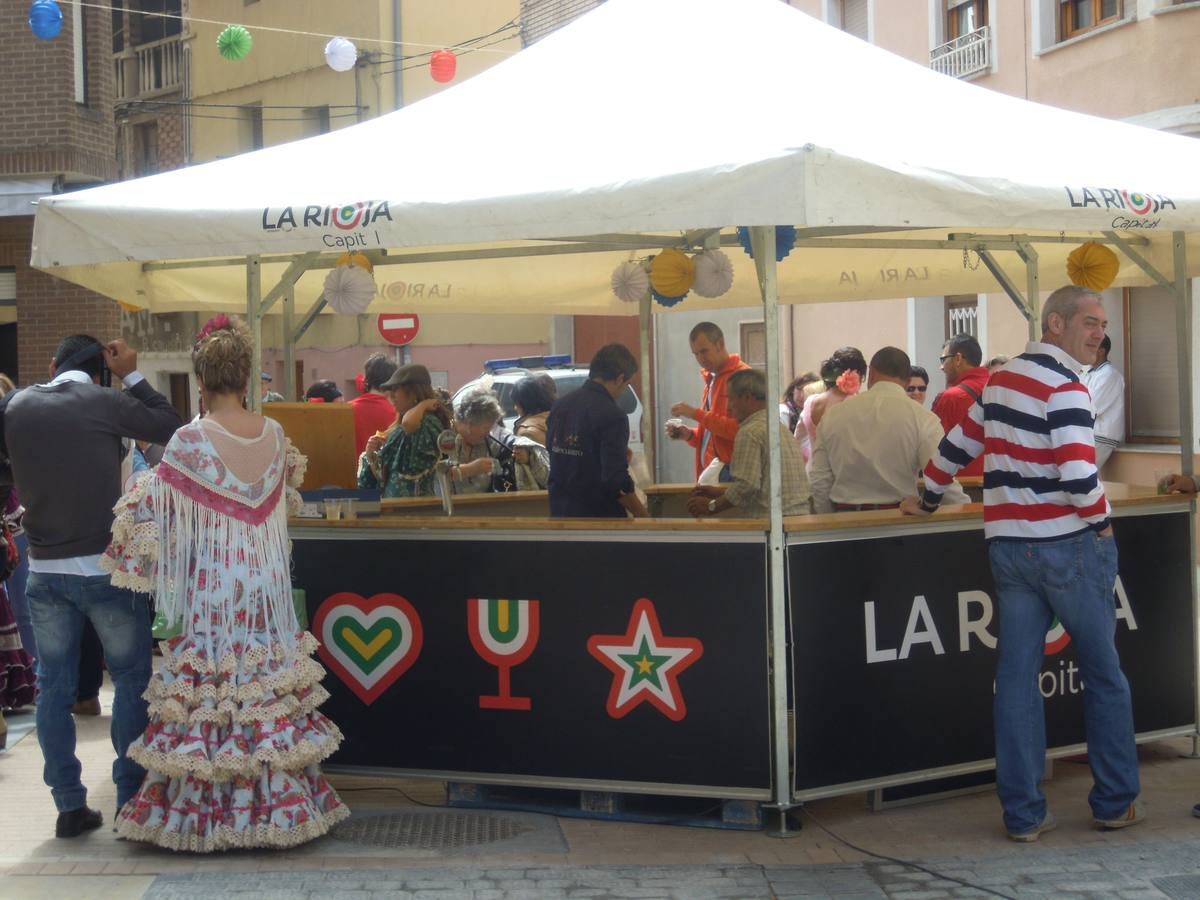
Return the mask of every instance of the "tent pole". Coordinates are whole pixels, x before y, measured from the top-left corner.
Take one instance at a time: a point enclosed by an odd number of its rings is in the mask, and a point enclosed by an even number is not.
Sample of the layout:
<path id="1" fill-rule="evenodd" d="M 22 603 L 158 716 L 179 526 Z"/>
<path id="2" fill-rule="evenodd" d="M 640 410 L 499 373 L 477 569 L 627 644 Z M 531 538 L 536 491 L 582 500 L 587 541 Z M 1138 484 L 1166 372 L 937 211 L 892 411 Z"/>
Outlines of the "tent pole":
<path id="1" fill-rule="evenodd" d="M 770 500 L 768 546 L 772 695 L 774 805 L 780 812 L 780 832 L 787 832 L 784 811 L 792 806 L 791 795 L 789 736 L 786 681 L 790 668 L 787 664 L 786 618 L 786 551 L 783 531 L 781 441 L 772 399 L 781 395 L 781 369 L 779 357 L 779 331 L 776 235 L 774 226 L 756 226 L 751 228 L 751 239 L 763 302 L 765 345 L 769 469 L 768 482 Z"/>
<path id="2" fill-rule="evenodd" d="M 1181 472 L 1185 477 L 1194 475 L 1195 442 L 1192 399 L 1192 318 L 1191 285 L 1187 270 L 1185 233 L 1176 230 L 1172 235 L 1174 274 L 1172 290 L 1175 299 L 1177 350 L 1179 385 L 1179 409 Z M 1200 672 L 1200 605 L 1197 598 L 1195 578 L 1192 583 L 1193 639 L 1197 655 L 1194 663 Z M 1189 573 L 1194 572 L 1195 558 L 1195 523 L 1196 501 L 1194 493 L 1189 499 L 1189 542 L 1190 560 Z M 1196 714 L 1197 730 L 1193 737 L 1191 758 L 1200 757 L 1200 689 L 1196 694 Z"/>
<path id="3" fill-rule="evenodd" d="M 1179 403 L 1181 458 L 1182 474 L 1190 476 L 1194 473 L 1194 455 L 1196 451 L 1194 436 L 1191 359 L 1192 349 L 1191 297 L 1190 282 L 1187 271 L 1186 246 L 1184 232 L 1172 232 L 1174 267 L 1174 279 L 1173 290 L 1175 302 L 1177 323 L 1176 330 L 1179 373 Z"/>
<path id="4" fill-rule="evenodd" d="M 260 413 L 262 406 L 262 394 L 259 374 L 262 370 L 262 321 L 261 298 L 261 266 L 259 256 L 251 255 L 246 257 L 246 285 L 247 319 L 251 334 L 252 346 L 251 375 L 251 388 L 248 393 L 248 407 L 251 412 Z"/>
<path id="5" fill-rule="evenodd" d="M 1030 333 L 1033 334 L 1033 317 L 1028 306 L 1016 285 L 999 265 L 988 248 L 981 245 L 975 249 L 981 261 L 992 274 L 1021 313 L 1030 324 Z"/>
<path id="6" fill-rule="evenodd" d="M 1040 340 L 1040 282 L 1038 253 L 1032 245 L 1027 243 L 1019 243 L 1017 253 L 1025 263 L 1027 280 L 1026 297 L 1026 302 L 1029 313 L 1028 324 L 1030 342 Z"/>
<path id="7" fill-rule="evenodd" d="M 294 323 L 295 294 L 294 287 L 287 290 L 283 298 L 283 312 L 284 376 L 283 380 L 285 401 L 292 402 L 297 399 L 295 379 L 295 339 L 293 335 Z"/>
<path id="8" fill-rule="evenodd" d="M 327 304 L 323 292 L 314 303 L 295 330 L 291 337 L 293 345 L 303 336 L 322 310 Z"/>
<path id="9" fill-rule="evenodd" d="M 653 332 L 653 318 L 651 308 L 652 299 L 648 294 L 640 300 L 639 311 L 640 369 L 642 374 L 643 410 L 641 428 L 646 467 L 651 481 L 656 481 L 655 468 L 657 436 L 654 412 L 654 381 L 651 365 L 651 344 Z"/>
<path id="10" fill-rule="evenodd" d="M 1160 286 L 1173 292 L 1175 288 L 1175 282 L 1165 276 L 1134 248 L 1129 240 L 1121 237 L 1115 232 L 1104 232 L 1121 250 L 1124 254 L 1136 264 Z"/>

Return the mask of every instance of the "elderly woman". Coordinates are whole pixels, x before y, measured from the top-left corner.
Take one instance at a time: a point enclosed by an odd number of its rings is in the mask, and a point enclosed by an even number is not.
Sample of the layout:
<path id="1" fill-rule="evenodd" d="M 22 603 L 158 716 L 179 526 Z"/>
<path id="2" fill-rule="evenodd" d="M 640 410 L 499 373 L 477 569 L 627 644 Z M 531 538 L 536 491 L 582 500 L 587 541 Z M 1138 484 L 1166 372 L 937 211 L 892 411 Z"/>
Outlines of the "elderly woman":
<path id="1" fill-rule="evenodd" d="M 530 438 L 517 436 L 503 430 L 498 438 L 491 433 L 502 416 L 502 409 L 494 394 L 488 391 L 472 391 L 459 400 L 455 412 L 454 428 L 457 433 L 455 449 L 449 456 L 455 494 L 545 489 L 549 473 L 549 459 L 547 449 Z"/>
<path id="2" fill-rule="evenodd" d="M 385 431 L 377 433 L 367 440 L 366 447 L 359 459 L 357 486 L 361 489 L 379 489 L 384 497 L 433 496 L 436 466 L 439 458 L 438 436 L 450 423 L 449 415 L 433 388 L 428 370 L 424 365 L 413 364 L 400 367 L 379 387 L 392 403 L 397 413 L 396 420 Z"/>

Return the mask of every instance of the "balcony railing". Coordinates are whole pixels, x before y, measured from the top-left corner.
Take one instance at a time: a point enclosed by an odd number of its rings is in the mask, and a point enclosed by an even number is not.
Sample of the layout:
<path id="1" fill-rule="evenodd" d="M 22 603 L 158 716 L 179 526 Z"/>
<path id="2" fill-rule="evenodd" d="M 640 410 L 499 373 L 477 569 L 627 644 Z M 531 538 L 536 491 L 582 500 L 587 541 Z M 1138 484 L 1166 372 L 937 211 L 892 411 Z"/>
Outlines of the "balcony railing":
<path id="1" fill-rule="evenodd" d="M 985 25 L 977 29 L 931 50 L 930 55 L 930 67 L 934 70 L 953 77 L 961 78 L 985 71 L 991 68 L 991 39 L 989 26 Z"/>
<path id="2" fill-rule="evenodd" d="M 156 96 L 179 90 L 183 80 L 183 65 L 182 40 L 178 34 L 160 40 L 135 46 L 121 53 L 114 54 L 115 96 L 118 101 Z"/>

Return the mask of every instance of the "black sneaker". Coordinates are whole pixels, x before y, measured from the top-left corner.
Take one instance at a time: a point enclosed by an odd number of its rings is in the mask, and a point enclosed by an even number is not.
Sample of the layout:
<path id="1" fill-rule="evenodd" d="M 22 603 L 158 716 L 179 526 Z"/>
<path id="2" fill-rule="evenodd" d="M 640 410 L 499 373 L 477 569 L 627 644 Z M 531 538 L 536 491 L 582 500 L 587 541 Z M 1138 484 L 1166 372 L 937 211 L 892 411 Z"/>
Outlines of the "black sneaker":
<path id="1" fill-rule="evenodd" d="M 1192 814 L 1200 819 L 1200 803 L 1199 803 L 1192 807 Z"/>
<path id="2" fill-rule="evenodd" d="M 93 830 L 100 827 L 103 821 L 102 813 L 84 806 L 77 809 L 59 813 L 56 824 L 56 838 L 68 838 L 75 837 L 86 831 Z"/>

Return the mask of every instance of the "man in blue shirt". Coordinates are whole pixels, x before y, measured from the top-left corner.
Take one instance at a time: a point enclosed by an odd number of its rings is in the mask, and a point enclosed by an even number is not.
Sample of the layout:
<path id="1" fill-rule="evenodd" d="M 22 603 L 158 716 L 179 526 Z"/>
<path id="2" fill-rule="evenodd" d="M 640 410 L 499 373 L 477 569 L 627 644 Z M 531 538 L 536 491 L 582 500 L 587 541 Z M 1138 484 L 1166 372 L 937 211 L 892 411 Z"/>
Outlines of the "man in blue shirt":
<path id="1" fill-rule="evenodd" d="M 589 380 L 577 390 L 559 399 L 552 408 L 547 421 L 547 444 L 550 451 L 549 500 L 551 517 L 601 517 L 624 518 L 628 513 L 636 517 L 648 515 L 637 495 L 628 469 L 629 426 L 627 416 L 621 412 L 615 401 L 638 369 L 634 356 L 623 344 L 615 343 L 600 348 L 590 363 Z"/>

